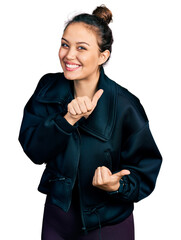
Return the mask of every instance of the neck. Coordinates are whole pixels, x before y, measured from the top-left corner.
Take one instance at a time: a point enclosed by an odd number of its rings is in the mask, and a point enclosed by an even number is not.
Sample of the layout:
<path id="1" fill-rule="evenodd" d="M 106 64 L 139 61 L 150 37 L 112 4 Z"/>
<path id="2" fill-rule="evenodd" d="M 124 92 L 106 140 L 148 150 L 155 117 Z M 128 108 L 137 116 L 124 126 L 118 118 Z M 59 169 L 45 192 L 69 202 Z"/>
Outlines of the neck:
<path id="1" fill-rule="evenodd" d="M 86 96 L 90 98 L 91 99 L 92 99 L 94 95 L 97 90 L 98 81 L 99 81 L 100 72 L 99 72 L 95 74 L 94 77 L 88 80 L 89 79 L 83 80 L 85 79 L 79 80 L 74 80 L 74 96 L 75 98 L 78 97 Z"/>

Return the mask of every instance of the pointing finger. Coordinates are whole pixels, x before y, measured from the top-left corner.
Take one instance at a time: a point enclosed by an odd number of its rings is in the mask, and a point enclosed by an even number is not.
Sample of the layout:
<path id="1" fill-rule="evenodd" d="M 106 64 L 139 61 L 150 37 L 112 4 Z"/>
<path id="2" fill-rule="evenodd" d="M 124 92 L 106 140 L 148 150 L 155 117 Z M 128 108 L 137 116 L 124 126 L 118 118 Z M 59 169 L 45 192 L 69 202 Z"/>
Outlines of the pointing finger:
<path id="1" fill-rule="evenodd" d="M 99 99 L 103 93 L 105 91 L 103 89 L 99 89 L 94 95 L 92 101 L 93 106 L 96 106 Z"/>
<path id="2" fill-rule="evenodd" d="M 130 173 L 130 171 L 128 170 L 121 170 L 121 171 L 114 174 L 112 175 L 119 177 L 121 179 L 123 176 L 131 174 Z"/>

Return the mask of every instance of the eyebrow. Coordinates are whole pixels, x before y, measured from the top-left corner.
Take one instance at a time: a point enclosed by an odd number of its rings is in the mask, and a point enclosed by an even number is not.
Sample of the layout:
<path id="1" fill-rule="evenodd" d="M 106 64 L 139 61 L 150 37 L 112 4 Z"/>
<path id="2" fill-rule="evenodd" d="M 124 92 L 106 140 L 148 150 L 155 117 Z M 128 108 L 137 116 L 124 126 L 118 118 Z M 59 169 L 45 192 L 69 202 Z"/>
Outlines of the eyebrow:
<path id="1" fill-rule="evenodd" d="M 90 46 L 88 43 L 84 42 L 76 42 L 76 44 L 85 44 L 89 46 Z M 64 38 L 61 39 L 65 41 L 68 43 L 70 42 Z"/>

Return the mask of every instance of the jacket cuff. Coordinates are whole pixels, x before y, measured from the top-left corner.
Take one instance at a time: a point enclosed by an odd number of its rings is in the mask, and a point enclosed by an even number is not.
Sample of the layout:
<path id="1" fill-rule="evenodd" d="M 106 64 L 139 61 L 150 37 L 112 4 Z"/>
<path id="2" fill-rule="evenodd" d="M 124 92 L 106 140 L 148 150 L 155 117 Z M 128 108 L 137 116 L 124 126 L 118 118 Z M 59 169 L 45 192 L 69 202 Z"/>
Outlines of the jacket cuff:
<path id="1" fill-rule="evenodd" d="M 59 127 L 64 131 L 68 133 L 72 133 L 73 131 L 77 129 L 78 125 L 78 122 L 77 122 L 73 125 L 72 125 L 63 117 L 59 114 L 56 118 L 55 121 L 58 126 Z"/>
<path id="2" fill-rule="evenodd" d="M 117 191 L 107 192 L 109 195 L 116 195 L 123 192 L 124 182 L 121 178 L 120 182 L 120 186 L 118 190 Z"/>

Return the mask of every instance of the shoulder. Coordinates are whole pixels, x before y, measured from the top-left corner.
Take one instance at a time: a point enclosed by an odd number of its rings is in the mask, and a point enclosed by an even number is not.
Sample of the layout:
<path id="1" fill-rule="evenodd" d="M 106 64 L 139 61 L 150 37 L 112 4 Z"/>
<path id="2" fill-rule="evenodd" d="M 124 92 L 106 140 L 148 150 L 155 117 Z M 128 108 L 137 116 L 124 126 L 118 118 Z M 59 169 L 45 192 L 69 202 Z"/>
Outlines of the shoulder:
<path id="1" fill-rule="evenodd" d="M 38 82 L 36 89 L 36 91 L 41 89 L 45 86 L 55 84 L 56 82 L 64 79 L 64 77 L 63 73 L 58 72 L 56 73 L 48 73 L 43 75 Z"/>
<path id="2" fill-rule="evenodd" d="M 117 89 L 118 101 L 118 107 L 122 109 L 124 109 L 124 111 L 131 114 L 131 113 L 138 116 L 138 117 L 142 118 L 144 122 L 147 122 L 148 120 L 145 110 L 138 97 L 136 96 L 131 92 L 127 89 L 120 85 L 114 81 L 116 85 Z"/>
<path id="3" fill-rule="evenodd" d="M 59 84 L 61 87 L 61 82 L 64 81 L 64 77 L 63 73 L 58 72 L 56 73 L 48 73 L 43 75 L 38 82 L 38 83 L 32 95 L 28 101 L 26 105 L 26 109 L 28 109 L 28 111 L 36 113 L 37 117 L 38 116 L 42 115 L 43 117 L 45 115 L 47 110 L 46 109 L 45 107 L 41 107 L 45 104 L 43 103 L 50 103 L 59 101 L 59 90 L 57 87 Z"/>

